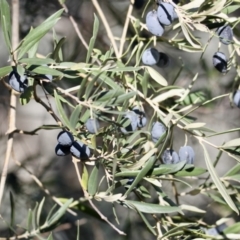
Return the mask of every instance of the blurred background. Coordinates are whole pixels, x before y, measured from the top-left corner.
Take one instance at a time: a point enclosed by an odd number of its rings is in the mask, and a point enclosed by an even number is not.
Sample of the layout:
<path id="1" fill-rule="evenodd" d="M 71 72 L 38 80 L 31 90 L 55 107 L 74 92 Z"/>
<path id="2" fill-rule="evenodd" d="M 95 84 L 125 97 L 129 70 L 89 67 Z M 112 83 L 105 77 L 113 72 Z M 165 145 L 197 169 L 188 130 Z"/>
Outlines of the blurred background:
<path id="1" fill-rule="evenodd" d="M 27 216 L 28 209 L 34 207 L 36 201 L 40 202 L 42 198 L 46 195 L 45 211 L 46 215 L 54 203 L 35 182 L 32 176 L 37 177 L 53 196 L 60 198 L 71 198 L 78 199 L 83 196 L 72 161 L 70 156 L 60 158 L 55 156 L 56 137 L 60 130 L 41 130 L 35 136 L 16 134 L 14 138 L 14 143 L 3 202 L 4 208 L 1 213 L 0 224 L 0 238 L 14 235 L 8 228 L 6 222 L 10 221 L 10 191 L 14 198 L 16 212 L 15 217 L 15 223 L 19 226 L 16 233 L 20 233 L 26 224 L 25 220 Z M 184 62 L 183 70 L 175 84 L 187 88 L 197 71 L 199 75 L 192 91 L 202 90 L 209 99 L 215 96 L 233 91 L 238 85 L 233 83 L 237 72 L 232 68 L 225 76 L 213 69 L 212 58 L 218 47 L 218 39 L 213 37 L 202 59 L 200 60 L 201 53 L 187 53 L 179 50 L 163 42 L 158 42 L 156 47 L 159 51 L 167 53 L 170 58 L 170 64 L 164 69 L 156 68 L 171 84 L 180 68 Z M 76 221 L 80 219 L 80 239 L 101 240 L 113 238 L 117 240 L 129 239 L 133 240 L 142 239 L 150 240 L 156 238 L 147 229 L 137 214 L 121 206 L 116 205 L 117 213 L 120 223 L 119 228 L 126 232 L 128 236 L 121 236 L 101 220 L 78 211 L 79 215 L 75 217 L 67 213 L 64 219 L 65 223 L 54 230 L 54 239 L 61 240 L 76 239 Z M 206 126 L 218 132 L 233 128 L 238 128 L 240 124 L 239 117 L 240 110 L 230 105 L 230 99 L 225 97 L 195 111 L 192 115 L 199 122 L 207 122 Z M 31 26 L 36 27 L 49 16 L 61 8 L 57 0 L 20 0 L 20 39 L 25 37 Z M 64 61 L 81 62 L 86 60 L 86 50 L 80 41 L 67 15 L 65 13 L 54 29 L 59 37 L 67 37 L 63 49 Z M 17 128 L 26 131 L 30 131 L 44 124 L 56 124 L 52 118 L 41 105 L 32 100 L 29 104 L 22 106 L 18 103 L 17 112 Z M 67 0 L 66 4 L 70 13 L 75 19 L 84 38 L 88 43 L 92 35 L 95 8 L 90 0 Z M 98 0 L 100 5 L 115 37 L 121 36 L 130 0 Z M 202 195 L 180 197 L 180 203 L 190 204 L 194 202 L 194 205 L 207 210 L 206 215 L 201 216 L 208 224 L 214 224 L 219 218 L 229 216 L 230 212 L 226 209 L 221 208 Z M 2 159 L 0 168 L 3 163 L 5 155 L 7 138 L 5 134 L 8 128 L 8 117 L 10 92 L 1 81 L 0 94 L 0 127 L 1 141 L 0 148 Z M 100 20 L 100 29 L 95 47 L 104 52 L 109 50 L 109 40 L 103 25 Z M 46 56 L 53 50 L 52 32 L 49 32 L 41 41 L 38 49 L 39 53 Z M 188 138 L 189 144 L 193 146 L 196 153 L 196 165 L 205 167 L 205 163 L 202 150 L 196 139 Z M 217 168 L 219 175 L 223 174 L 235 164 L 234 160 L 223 154 Z M 9 58 L 2 33 L 0 30 L 0 67 L 8 65 Z M 106 202 L 96 202 L 97 207 L 116 225 L 111 204 Z M 134 5 L 133 15 L 144 23 L 146 18 L 141 16 L 147 0 L 138 0 Z M 211 142 L 217 145 L 221 145 L 231 139 L 239 137 L 239 132 L 211 138 Z M 185 139 L 183 131 L 176 130 L 173 145 L 176 150 L 185 143 Z M 74 81 L 63 80 L 58 83 L 61 87 L 66 88 L 74 85 Z M 202 43 L 206 43 L 210 37 L 197 31 L 194 35 L 199 37 Z M 210 156 L 213 161 L 219 153 L 216 149 L 208 147 Z M 170 27 L 166 29 L 164 37 L 171 38 L 175 32 Z M 171 198 L 172 192 L 167 190 L 171 188 L 171 183 L 163 182 L 164 188 Z M 228 46 L 221 46 L 221 51 L 229 55 Z M 127 36 L 134 37 L 134 30 L 130 28 Z M 144 30 L 141 34 L 146 38 L 152 35 Z M 155 8 L 154 0 L 147 10 Z M 198 184 L 199 179 L 192 179 L 192 184 Z M 238 28 L 233 30 L 238 38 Z M 39 96 L 45 97 L 39 88 Z M 16 161 L 21 162 L 22 167 L 17 166 Z M 152 114 L 146 110 L 148 118 Z M 50 97 L 50 101 L 54 104 L 54 99 Z M 134 193 L 129 198 L 135 199 Z M 237 221 L 236 215 L 231 216 Z M 150 215 L 149 222 L 153 221 Z M 234 12 L 237 17 L 239 12 Z"/>

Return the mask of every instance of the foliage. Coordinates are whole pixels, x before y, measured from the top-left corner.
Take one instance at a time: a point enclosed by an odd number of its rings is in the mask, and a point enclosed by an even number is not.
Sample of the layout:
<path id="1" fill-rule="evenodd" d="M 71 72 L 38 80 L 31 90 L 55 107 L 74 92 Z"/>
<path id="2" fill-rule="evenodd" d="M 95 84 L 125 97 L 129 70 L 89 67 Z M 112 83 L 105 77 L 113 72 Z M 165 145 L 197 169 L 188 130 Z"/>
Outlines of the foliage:
<path id="1" fill-rule="evenodd" d="M 29 32 L 16 49 L 11 48 L 11 27 L 9 6 L 5 0 L 0 0 L 2 29 L 8 49 L 19 75 L 27 74 L 29 81 L 28 89 L 20 97 L 20 104 L 26 104 L 31 100 L 43 105 L 56 121 L 56 126 L 41 126 L 32 133 L 48 128 L 57 128 L 69 131 L 74 135 L 75 140 L 80 140 L 91 149 L 91 156 L 86 162 L 72 158 L 80 185 L 84 193 L 84 198 L 73 201 L 69 199 L 58 199 L 59 203 L 64 203 L 55 214 L 52 210 L 44 222 L 40 221 L 41 212 L 44 206 L 44 200 L 33 210 L 29 210 L 26 231 L 17 238 L 38 236 L 42 232 L 49 232 L 61 223 L 62 217 L 66 211 L 80 209 L 92 216 L 103 219 L 120 234 L 125 234 L 102 216 L 93 201 L 107 201 L 117 219 L 117 204 L 137 213 L 151 233 L 159 239 L 207 239 L 211 238 L 205 230 L 212 227 L 201 220 L 205 210 L 193 205 L 183 205 L 178 197 L 185 195 L 204 195 L 227 208 L 232 213 L 239 214 L 239 149 L 240 139 L 234 139 L 219 146 L 214 145 L 209 139 L 213 136 L 239 131 L 239 128 L 227 130 L 219 133 L 207 127 L 205 123 L 199 122 L 191 116 L 194 111 L 218 99 L 233 95 L 229 93 L 208 99 L 202 91 L 192 91 L 192 85 L 198 81 L 198 72 L 186 88 L 178 86 L 176 82 L 181 70 L 174 81 L 168 80 L 161 75 L 156 67 L 142 65 L 141 58 L 143 51 L 157 41 L 162 41 L 173 47 L 193 54 L 197 52 L 204 54 L 208 49 L 209 42 L 213 36 L 218 37 L 214 29 L 226 22 L 235 29 L 240 19 L 227 16 L 240 8 L 239 1 L 228 0 L 206 1 L 194 0 L 188 3 L 182 0 L 180 5 L 175 5 L 179 20 L 174 22 L 170 29 L 176 30 L 176 35 L 169 39 L 164 37 L 150 37 L 142 41 L 141 33 L 147 30 L 144 20 L 129 16 L 130 22 L 125 26 L 134 28 L 135 36 L 127 41 L 123 34 L 126 50 L 122 53 L 110 46 L 106 53 L 95 47 L 101 23 L 98 16 L 94 15 L 93 33 L 89 44 L 85 62 L 65 62 L 62 56 L 62 39 L 58 40 L 54 33 L 55 46 L 50 56 L 42 57 L 37 54 L 38 44 L 44 35 L 52 29 L 63 13 L 61 9 Z M 204 154 L 206 168 L 201 168 L 183 161 L 175 164 L 162 164 L 161 156 L 165 149 L 173 147 L 175 129 L 183 131 L 187 139 L 191 137 L 197 140 Z M 151 113 L 146 128 L 125 134 L 120 131 L 120 127 L 126 127 L 130 122 L 123 123 L 124 114 L 135 106 L 142 107 Z M 240 44 L 235 37 L 229 49 L 228 71 L 231 67 L 236 67 L 236 80 L 233 88 L 237 87 L 239 75 L 237 60 Z M 218 163 L 222 153 L 226 153 L 236 161 L 236 165 L 222 176 L 218 176 L 215 167 Z M 161 121 L 166 127 L 166 133 L 154 144 L 151 138 L 151 128 L 154 121 Z M 84 126 L 89 117 L 96 118 L 103 123 L 97 134 L 90 134 Z M 233 225 L 224 230 L 217 239 L 240 239 L 239 230 Z M 46 101 L 50 96 L 54 97 L 57 111 L 39 98 L 36 89 L 37 84 L 46 89 Z M 163 187 L 163 181 L 171 181 L 174 199 L 168 196 Z M 207 33 L 210 40 L 204 45 L 195 35 L 196 31 Z M 219 153 L 215 161 L 210 158 L 206 146 L 217 148 Z M 74 88 L 62 89 L 58 83 L 64 79 L 75 84 Z M 11 66 L 0 67 L 0 76 L 4 79 L 12 70 Z M 155 1 L 149 0 L 145 8 L 156 7 Z M 47 74 L 53 76 L 53 81 L 46 79 Z M 82 163 L 83 173 L 79 172 L 78 167 Z M 15 60 L 13 54 L 16 50 L 19 56 Z M 43 83 L 48 83 L 51 88 L 47 89 Z M 193 217 L 184 217 L 190 212 Z M 200 175 L 204 181 L 197 181 Z M 129 186 L 128 182 L 132 177 L 133 181 Z M 82 203 L 89 202 L 87 206 Z M 52 239 L 51 234 L 47 239 Z M 134 40 L 138 40 L 135 46 Z"/>

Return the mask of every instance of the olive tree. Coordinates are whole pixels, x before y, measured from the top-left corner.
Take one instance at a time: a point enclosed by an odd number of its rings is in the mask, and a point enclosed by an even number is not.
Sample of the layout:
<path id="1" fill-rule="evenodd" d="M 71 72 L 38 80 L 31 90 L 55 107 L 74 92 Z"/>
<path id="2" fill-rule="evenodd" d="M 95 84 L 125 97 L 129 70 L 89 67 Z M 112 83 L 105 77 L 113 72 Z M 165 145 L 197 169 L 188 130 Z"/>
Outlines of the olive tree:
<path id="1" fill-rule="evenodd" d="M 213 225 L 203 218 L 213 202 L 235 220 L 239 212 L 239 153 L 240 137 L 225 141 L 225 135 L 239 132 L 239 127 L 222 131 L 210 128 L 208 124 L 197 119 L 195 112 L 226 98 L 229 108 L 234 107 L 236 112 L 240 105 L 239 74 L 238 60 L 240 44 L 236 37 L 239 19 L 233 15 L 240 7 L 239 0 L 199 1 L 147 0 L 141 10 L 141 17 L 135 14 L 134 7 L 138 7 L 141 1 L 130 1 L 120 39 L 115 37 L 98 1 L 92 0 L 95 10 L 92 36 L 89 42 L 85 41 L 73 17 L 68 15 L 82 44 L 87 52 L 83 62 L 67 61 L 62 51 L 65 38 L 59 38 L 54 30 L 54 26 L 64 13 L 70 14 L 63 0 L 59 1 L 62 7 L 38 26 L 30 29 L 27 35 L 18 42 L 11 29 L 17 29 L 16 19 L 12 16 L 7 0 L 0 0 L 1 24 L 6 46 L 9 52 L 11 64 L 0 68 L 0 77 L 4 84 L 11 92 L 10 113 L 7 145 L 0 186 L 0 209 L 3 209 L 2 201 L 9 161 L 15 137 L 19 134 L 34 135 L 41 131 L 46 131 L 50 134 L 52 129 L 59 129 L 59 134 L 56 138 L 55 152 L 58 158 L 71 157 L 79 187 L 83 194 L 81 198 L 52 196 L 48 189 L 43 189 L 46 195 L 51 197 L 50 204 L 52 208 L 45 217 L 42 213 L 46 207 L 45 198 L 28 211 L 24 222 L 25 226 L 19 227 L 14 220 L 14 198 L 10 194 L 11 220 L 3 219 L 10 231 L 10 239 L 28 239 L 36 237 L 45 239 L 42 234 L 49 239 L 53 239 L 52 231 L 64 223 L 64 216 L 70 214 L 77 220 L 81 219 L 81 211 L 106 223 L 106 227 L 114 230 L 114 236 L 124 235 L 126 239 L 130 239 L 118 216 L 123 212 L 134 212 L 143 225 L 136 232 L 149 231 L 149 239 L 240 239 L 239 223 L 228 223 L 228 218 L 222 217 Z M 201 84 L 198 69 L 184 88 L 178 82 L 185 64 L 181 56 L 185 54 L 199 54 L 199 62 L 209 50 L 209 45 L 214 38 L 218 43 L 210 60 L 211 64 L 202 73 L 206 79 L 211 70 L 219 78 L 235 68 L 231 83 L 231 90 L 211 97 L 200 89 L 194 89 L 194 85 Z M 33 101 L 43 106 L 45 110 L 54 120 L 55 124 L 39 126 L 31 131 L 16 128 L 16 110 L 18 99 L 23 106 Z M 46 56 L 38 54 L 38 46 L 40 41 L 50 30 L 53 34 L 53 51 Z M 110 44 L 106 51 L 97 47 L 100 26 L 104 27 Z M 235 161 L 232 167 L 224 166 L 224 174 L 220 175 L 216 169 L 224 155 Z M 203 196 L 209 200 L 209 207 L 200 205 L 193 200 L 186 204 L 182 197 Z M 166 44 L 179 58 L 174 61 L 167 51 L 157 50 L 161 44 Z M 212 140 L 213 136 L 218 136 L 223 144 L 217 146 Z M 219 153 L 213 159 L 209 153 L 209 147 L 214 149 Z M 75 239 L 81 239 L 81 229 L 78 224 Z M 164 71 L 171 72 L 172 67 L 178 70 L 171 75 L 164 75 Z M 39 85 L 44 93 L 44 98 L 39 98 Z M 101 204 L 107 204 L 107 211 L 100 210 Z M 180 143 L 180 149 L 176 147 L 176 138 Z M 207 41 L 201 40 L 202 35 L 207 36 Z M 27 167 L 16 161 L 18 167 Z M 34 181 L 41 185 L 33 174 Z M 54 99 L 54 104 L 50 103 L 50 99 Z M 196 151 L 196 145 L 202 154 Z M 64 81 L 66 88 L 60 84 Z M 221 121 L 229 121 L 227 117 Z M 12 8 L 13 16 L 16 9 Z"/>

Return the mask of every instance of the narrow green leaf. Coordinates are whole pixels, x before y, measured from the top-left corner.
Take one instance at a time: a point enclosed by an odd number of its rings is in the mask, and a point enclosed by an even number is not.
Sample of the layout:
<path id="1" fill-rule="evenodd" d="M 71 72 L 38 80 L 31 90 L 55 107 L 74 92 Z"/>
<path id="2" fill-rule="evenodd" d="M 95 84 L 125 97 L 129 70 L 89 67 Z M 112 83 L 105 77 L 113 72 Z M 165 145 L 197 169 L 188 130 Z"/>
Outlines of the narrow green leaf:
<path id="1" fill-rule="evenodd" d="M 13 69 L 12 66 L 8 66 L 0 68 L 0 77 L 3 77 L 10 73 Z"/>
<path id="2" fill-rule="evenodd" d="M 178 172 L 180 170 L 186 165 L 186 161 L 182 161 L 176 164 L 162 164 L 158 167 L 153 169 L 152 173 L 150 174 L 153 175 L 157 175 L 155 176 L 169 174 Z"/>
<path id="3" fill-rule="evenodd" d="M 67 116 L 66 115 L 61 103 L 60 98 L 59 100 L 59 96 L 56 90 L 54 90 L 54 95 L 57 107 L 58 112 L 60 116 L 60 117 L 66 126 L 74 132 L 74 128 L 73 130 Z"/>
<path id="4" fill-rule="evenodd" d="M 18 57 L 19 59 L 27 52 L 38 42 L 39 42 L 42 37 L 53 27 L 60 18 L 59 18 L 64 10 L 62 9 L 57 12 L 44 21 L 43 23 L 28 33 L 28 34 L 22 41 L 19 46 L 19 50 Z"/>
<path id="5" fill-rule="evenodd" d="M 127 169 L 132 170 L 133 170 L 141 168 L 151 157 L 154 154 L 159 150 L 157 148 L 153 148 L 144 155 L 143 156 L 143 157 Z"/>
<path id="6" fill-rule="evenodd" d="M 48 213 L 47 217 L 46 218 L 45 223 L 49 221 L 48 220 L 52 217 L 53 213 L 57 207 L 57 204 L 55 204 L 50 210 Z M 66 201 L 65 200 L 65 202 L 66 202 Z"/>
<path id="7" fill-rule="evenodd" d="M 165 78 L 159 73 L 154 69 L 151 67 L 147 66 L 145 67 L 152 78 L 153 79 L 159 84 L 163 86 L 167 86 L 168 84 Z"/>
<path id="8" fill-rule="evenodd" d="M 228 148 L 231 147 L 240 146 L 240 138 L 236 138 L 238 139 L 234 139 L 227 142 L 223 145 L 220 147 L 224 148 Z"/>
<path id="9" fill-rule="evenodd" d="M 151 100 L 155 103 L 158 103 L 163 101 L 169 98 L 179 96 L 177 97 L 182 97 L 185 91 L 185 89 L 172 89 L 164 93 L 160 94 Z"/>
<path id="10" fill-rule="evenodd" d="M 94 76 L 100 75 L 98 76 L 100 80 L 104 82 L 104 83 L 108 85 L 113 89 L 118 90 L 116 89 L 120 89 L 120 86 L 114 81 L 109 77 L 108 77 L 106 73 L 99 75 L 100 74 L 96 71 L 93 71 L 90 73 Z"/>
<path id="11" fill-rule="evenodd" d="M 28 51 L 28 57 L 31 58 L 35 58 L 36 56 L 39 44 L 39 42 L 35 43 Z M 30 32 L 32 29 L 31 27 L 31 29 Z"/>
<path id="12" fill-rule="evenodd" d="M 234 233 L 239 234 L 240 224 L 240 222 L 236 222 L 238 223 L 235 223 L 223 230 L 224 233 L 227 234 L 233 234 Z"/>
<path id="13" fill-rule="evenodd" d="M 95 194 L 97 191 L 99 181 L 98 180 L 99 167 L 99 163 L 96 163 L 96 164 L 92 170 L 92 171 L 89 178 L 88 183 L 88 192 L 91 196 L 95 195 Z"/>
<path id="14" fill-rule="evenodd" d="M 40 203 L 37 210 L 36 220 L 37 226 L 40 226 L 40 219 L 42 211 L 43 206 L 45 201 L 45 196 Z"/>
<path id="15" fill-rule="evenodd" d="M 88 177 L 88 171 L 86 167 L 86 165 L 83 166 L 82 181 L 83 187 L 86 191 L 87 190 L 88 184 L 88 179 L 89 175 Z"/>
<path id="16" fill-rule="evenodd" d="M 21 65 L 17 65 L 17 71 L 20 76 L 24 76 L 25 72 L 25 68 Z"/>
<path id="17" fill-rule="evenodd" d="M 32 65 L 41 65 L 55 63 L 55 61 L 53 59 L 49 58 L 37 58 L 33 57 L 31 58 L 23 58 L 19 60 L 19 62 Z"/>
<path id="18" fill-rule="evenodd" d="M 57 222 L 65 213 L 69 206 L 73 201 L 73 199 L 68 199 L 61 207 L 48 221 L 48 225 L 50 225 L 50 226 L 56 223 L 57 223 Z"/>
<path id="19" fill-rule="evenodd" d="M 21 105 L 25 105 L 29 103 L 32 97 L 33 89 L 32 85 L 31 87 L 30 85 L 20 96 L 19 100 Z"/>
<path id="20" fill-rule="evenodd" d="M 27 224 L 26 228 L 28 232 L 31 232 L 32 228 L 31 229 L 33 214 L 31 208 L 30 210 L 29 208 L 27 220 Z"/>
<path id="21" fill-rule="evenodd" d="M 186 129 L 197 129 L 202 127 L 206 125 L 206 123 L 192 123 L 187 125 L 183 128 Z"/>
<path id="22" fill-rule="evenodd" d="M 227 172 L 224 176 L 225 177 L 235 175 L 238 173 L 239 173 L 240 169 L 240 164 L 239 163 L 237 164 Z"/>
<path id="23" fill-rule="evenodd" d="M 82 107 L 81 105 L 77 105 L 72 113 L 70 117 L 70 123 L 72 127 L 72 128 L 76 128 L 76 126 L 79 120 L 81 111 L 82 111 Z"/>
<path id="24" fill-rule="evenodd" d="M 153 214 L 172 213 L 177 212 L 181 212 L 181 208 L 179 207 L 165 206 L 161 206 L 157 204 L 147 203 L 135 201 L 125 200 L 126 204 L 131 205 L 137 209 L 138 209 L 138 211 L 145 213 Z"/>
<path id="25" fill-rule="evenodd" d="M 54 50 L 52 54 L 52 58 L 58 62 L 61 62 L 63 59 L 62 47 L 65 42 L 66 38 L 67 37 L 64 37 L 59 40 L 57 39 L 57 35 L 56 37 L 54 33 L 54 37 L 56 44 L 55 42 L 56 47 L 55 45 Z"/>
<path id="26" fill-rule="evenodd" d="M 203 168 L 197 167 L 192 167 L 192 169 L 184 169 L 180 171 L 179 171 L 173 175 L 180 177 L 194 176 L 198 176 L 203 174 L 207 172 L 207 170 Z"/>
<path id="27" fill-rule="evenodd" d="M 12 31 L 11 21 L 11 15 L 9 6 L 7 1 L 5 0 L 1 0 L 0 2 L 0 6 L 1 24 L 5 41 L 6 44 L 8 48 L 9 52 L 11 52 L 11 35 Z"/>
<path id="28" fill-rule="evenodd" d="M 136 185 L 137 187 L 137 185 L 146 175 L 151 169 L 153 166 L 156 160 L 156 156 L 154 155 L 155 156 L 151 156 L 145 165 L 141 170 L 136 177 L 134 181 L 129 188 L 125 193 L 125 196 L 127 196 L 127 194 L 131 192 Z"/>
<path id="29" fill-rule="evenodd" d="M 179 230 L 186 228 L 190 228 L 191 226 L 195 226 L 198 224 L 184 223 L 180 223 L 178 226 L 173 228 L 169 230 L 164 234 L 162 235 L 160 239 L 172 239 L 173 236 L 177 236 L 174 234 L 179 233 Z"/>
<path id="30" fill-rule="evenodd" d="M 148 83 L 150 78 L 150 74 L 146 71 L 144 71 L 144 73 L 141 84 L 142 84 L 142 90 L 145 97 L 147 97 L 148 91 Z"/>
<path id="31" fill-rule="evenodd" d="M 63 73 L 57 70 L 50 68 L 47 66 L 38 66 L 32 65 L 27 69 L 30 70 L 32 72 L 39 74 L 43 74 L 47 75 L 58 76 L 63 77 L 64 75 Z"/>
<path id="32" fill-rule="evenodd" d="M 196 92 L 189 93 L 180 104 L 185 105 L 183 106 L 187 106 L 193 104 L 201 103 L 205 101 L 206 101 L 206 94 L 204 92 L 200 91 L 196 91 Z"/>
<path id="33" fill-rule="evenodd" d="M 202 145 L 204 152 L 205 159 L 206 165 L 214 183 L 218 189 L 220 194 L 221 194 L 224 199 L 232 210 L 236 212 L 238 214 L 239 212 L 236 206 L 232 200 L 230 196 L 229 196 L 225 187 L 219 178 L 216 172 L 210 159 L 207 151 L 205 147 L 202 142 L 199 143 Z"/>
<path id="34" fill-rule="evenodd" d="M 142 212 L 137 209 L 139 208 L 136 208 L 137 211 L 140 216 L 147 227 L 151 233 L 155 236 L 157 236 L 157 233 L 156 232 L 146 218 L 142 213 Z"/>
<path id="35" fill-rule="evenodd" d="M 104 69 L 105 72 L 119 72 L 117 73 L 124 72 L 136 72 L 142 69 L 142 67 L 113 67 L 115 68 Z"/>
<path id="36" fill-rule="evenodd" d="M 52 234 L 51 232 L 47 239 L 48 240 L 54 240 Z"/>
<path id="37" fill-rule="evenodd" d="M 93 31 L 93 35 L 90 41 L 89 46 L 88 52 L 87 54 L 86 63 L 88 63 L 90 59 L 92 52 L 92 51 L 94 47 L 98 32 L 99 28 L 99 22 L 98 18 L 94 13 L 94 22 Z"/>
<path id="38" fill-rule="evenodd" d="M 240 8 L 240 4 L 236 4 L 238 5 L 231 5 L 226 7 L 221 11 L 224 13 L 228 15 L 233 12 L 239 9 Z"/>
<path id="39" fill-rule="evenodd" d="M 35 206 L 32 212 L 32 229 L 35 229 L 39 227 L 36 223 L 36 215 L 38 207 L 38 202 L 36 202 Z"/>

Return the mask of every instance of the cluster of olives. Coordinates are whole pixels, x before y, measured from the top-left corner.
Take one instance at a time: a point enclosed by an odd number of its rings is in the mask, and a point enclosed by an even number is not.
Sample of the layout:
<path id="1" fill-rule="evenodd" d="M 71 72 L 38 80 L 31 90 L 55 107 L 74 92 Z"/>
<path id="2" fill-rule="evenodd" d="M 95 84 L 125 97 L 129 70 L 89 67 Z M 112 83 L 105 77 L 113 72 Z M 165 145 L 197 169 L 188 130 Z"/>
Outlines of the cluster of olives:
<path id="1" fill-rule="evenodd" d="M 153 10 L 147 13 L 146 18 L 146 25 L 148 29 L 153 35 L 158 36 L 162 36 L 164 32 L 164 27 L 169 25 L 178 17 L 172 4 L 164 2 L 159 1 L 158 2 L 158 7 L 157 11 Z M 156 65 L 160 67 L 165 67 L 167 66 L 169 62 L 169 58 L 166 54 L 162 52 L 158 52 L 155 48 L 149 48 L 144 51 L 144 52 L 142 56 L 142 62 L 146 65 Z"/>
<path id="2" fill-rule="evenodd" d="M 166 149 L 163 153 L 162 155 L 162 159 L 164 164 L 175 164 L 181 161 L 186 160 L 186 163 L 189 164 L 193 164 L 194 162 L 195 154 L 193 148 L 189 146 L 182 146 L 179 150 L 179 154 L 177 154 L 174 150 L 170 149 Z M 166 127 L 160 122 L 154 122 L 152 128 L 151 133 L 152 141 L 155 143 L 161 138 L 166 131 Z"/>
<path id="3" fill-rule="evenodd" d="M 184 146 L 180 147 L 178 155 L 174 150 L 170 149 L 166 149 L 163 153 L 162 155 L 162 159 L 164 164 L 175 164 L 185 160 L 187 164 L 192 164 L 194 163 L 195 155 L 193 148 L 190 146 Z"/>
<path id="4" fill-rule="evenodd" d="M 154 35 L 159 37 L 163 35 L 165 26 L 169 26 L 174 20 L 178 18 L 178 16 L 175 10 L 173 5 L 170 3 L 163 2 L 159 0 L 157 2 L 158 7 L 157 10 L 153 10 L 147 13 L 146 18 L 146 25 L 149 31 Z M 142 58 L 142 62 L 146 65 L 156 65 L 160 67 L 167 66 L 169 60 L 168 56 L 164 53 L 159 52 L 153 48 L 149 48 L 144 51 Z M 233 33 L 232 29 L 229 25 L 220 26 L 216 31 L 218 35 L 221 42 L 225 45 L 229 45 L 233 40 Z M 224 53 L 217 51 L 213 56 L 213 65 L 219 72 L 223 73 L 227 73 L 227 59 Z"/>
<path id="5" fill-rule="evenodd" d="M 170 25 L 174 20 L 174 19 L 178 18 L 178 17 L 172 4 L 164 2 L 159 1 L 158 3 L 158 7 L 157 11 L 155 10 L 153 10 L 147 13 L 146 18 L 146 25 L 148 29 L 153 35 L 158 36 L 162 36 L 164 32 L 164 27 Z"/>
<path id="6" fill-rule="evenodd" d="M 57 139 L 58 143 L 56 146 L 55 151 L 56 155 L 61 156 L 65 156 L 71 153 L 73 156 L 79 159 L 84 160 L 88 159 L 90 155 L 90 150 L 83 142 L 79 141 L 75 141 L 73 136 L 70 132 L 66 131 L 62 131 L 58 134 Z"/>
<path id="7" fill-rule="evenodd" d="M 225 45 L 229 45 L 233 40 L 233 33 L 232 29 L 229 25 L 226 25 L 219 27 L 216 31 L 219 37 L 221 43 L 222 43 Z M 226 73 L 227 71 L 227 59 L 225 54 L 219 51 L 213 55 L 213 64 L 216 69 L 220 72 L 222 73 Z"/>

